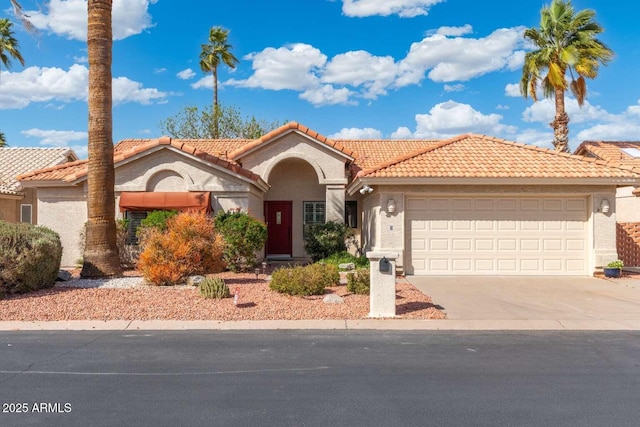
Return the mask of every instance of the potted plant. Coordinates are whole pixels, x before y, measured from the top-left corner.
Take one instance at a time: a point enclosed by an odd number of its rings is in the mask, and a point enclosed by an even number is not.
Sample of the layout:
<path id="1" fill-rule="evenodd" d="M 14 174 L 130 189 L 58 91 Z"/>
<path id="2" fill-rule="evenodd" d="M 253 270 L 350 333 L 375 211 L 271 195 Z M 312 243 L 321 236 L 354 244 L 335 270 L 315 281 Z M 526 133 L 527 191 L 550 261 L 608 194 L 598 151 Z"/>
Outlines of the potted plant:
<path id="1" fill-rule="evenodd" d="M 604 273 L 605 277 L 617 278 L 621 276 L 622 269 L 624 265 L 622 260 L 617 260 L 609 263 L 604 269 Z"/>

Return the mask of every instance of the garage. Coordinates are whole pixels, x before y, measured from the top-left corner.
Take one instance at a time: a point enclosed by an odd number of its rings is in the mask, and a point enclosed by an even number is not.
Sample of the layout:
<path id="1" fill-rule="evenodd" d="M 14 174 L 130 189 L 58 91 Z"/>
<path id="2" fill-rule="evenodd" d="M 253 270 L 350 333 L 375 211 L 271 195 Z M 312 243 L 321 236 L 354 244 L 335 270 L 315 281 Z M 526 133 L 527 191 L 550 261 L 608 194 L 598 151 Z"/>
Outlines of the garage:
<path id="1" fill-rule="evenodd" d="M 587 275 L 589 267 L 588 247 L 589 235 L 588 230 L 589 206 L 587 197 L 506 197 L 448 197 L 444 196 L 422 197 L 408 197 L 406 199 L 406 273 L 418 275 Z"/>

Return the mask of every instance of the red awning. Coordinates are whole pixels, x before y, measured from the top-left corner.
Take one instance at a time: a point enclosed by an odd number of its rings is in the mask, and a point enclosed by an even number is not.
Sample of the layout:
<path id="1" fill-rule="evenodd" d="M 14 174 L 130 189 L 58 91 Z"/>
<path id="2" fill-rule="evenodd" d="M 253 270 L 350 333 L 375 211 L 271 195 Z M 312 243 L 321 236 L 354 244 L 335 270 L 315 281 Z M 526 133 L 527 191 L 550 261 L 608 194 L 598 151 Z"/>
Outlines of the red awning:
<path id="1" fill-rule="evenodd" d="M 168 210 L 191 211 L 193 210 L 207 212 L 211 210 L 211 192 L 121 192 L 119 203 L 120 211 L 124 211 L 128 210 L 133 211 Z"/>

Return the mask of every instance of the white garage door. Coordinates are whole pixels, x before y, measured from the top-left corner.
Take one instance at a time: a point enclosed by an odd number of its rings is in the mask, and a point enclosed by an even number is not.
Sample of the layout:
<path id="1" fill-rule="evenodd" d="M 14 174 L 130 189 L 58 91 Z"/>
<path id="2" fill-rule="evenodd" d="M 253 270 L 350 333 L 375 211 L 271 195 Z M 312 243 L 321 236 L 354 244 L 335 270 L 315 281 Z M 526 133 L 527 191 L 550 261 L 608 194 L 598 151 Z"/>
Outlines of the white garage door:
<path id="1" fill-rule="evenodd" d="M 408 259 L 406 270 L 408 274 L 425 275 L 540 275 L 587 275 L 587 227 L 588 211 L 587 198 L 514 198 L 428 197 L 424 198 L 408 198 L 406 215 L 408 235 L 407 247 Z"/>

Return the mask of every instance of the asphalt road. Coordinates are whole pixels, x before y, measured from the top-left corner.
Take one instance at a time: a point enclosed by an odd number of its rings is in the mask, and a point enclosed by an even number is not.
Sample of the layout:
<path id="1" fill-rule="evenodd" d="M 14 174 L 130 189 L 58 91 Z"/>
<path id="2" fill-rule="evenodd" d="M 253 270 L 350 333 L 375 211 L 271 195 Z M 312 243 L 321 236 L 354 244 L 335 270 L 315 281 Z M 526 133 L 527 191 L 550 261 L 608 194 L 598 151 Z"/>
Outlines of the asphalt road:
<path id="1" fill-rule="evenodd" d="M 95 332 L 0 332 L 0 426 L 202 426 L 533 426 L 636 426 L 640 424 L 640 333 L 572 332 L 455 332 L 315 331 L 156 331 Z"/>

